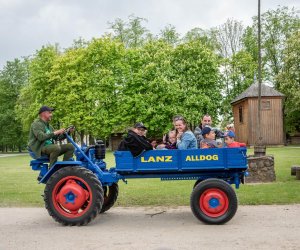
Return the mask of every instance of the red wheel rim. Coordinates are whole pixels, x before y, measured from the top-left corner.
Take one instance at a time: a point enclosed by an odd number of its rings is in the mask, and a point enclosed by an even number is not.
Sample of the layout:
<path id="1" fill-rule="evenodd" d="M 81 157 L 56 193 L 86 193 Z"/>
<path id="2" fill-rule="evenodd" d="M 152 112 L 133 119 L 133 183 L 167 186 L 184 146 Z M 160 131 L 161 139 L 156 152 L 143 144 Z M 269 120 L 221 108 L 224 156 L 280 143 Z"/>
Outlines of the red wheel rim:
<path id="1" fill-rule="evenodd" d="M 218 217 L 223 215 L 227 212 L 229 204 L 228 195 L 227 197 L 226 193 L 221 190 L 217 188 L 212 188 L 205 190 L 201 195 L 199 201 L 200 208 L 203 212 L 206 215 L 210 217 Z"/>
<path id="2" fill-rule="evenodd" d="M 90 187 L 83 179 L 76 176 L 67 176 L 59 181 L 55 186 L 52 193 L 52 198 L 53 204 L 56 210 L 62 215 L 69 218 L 77 218 L 81 216 L 86 213 L 89 209 L 91 205 L 92 199 L 92 192 Z"/>

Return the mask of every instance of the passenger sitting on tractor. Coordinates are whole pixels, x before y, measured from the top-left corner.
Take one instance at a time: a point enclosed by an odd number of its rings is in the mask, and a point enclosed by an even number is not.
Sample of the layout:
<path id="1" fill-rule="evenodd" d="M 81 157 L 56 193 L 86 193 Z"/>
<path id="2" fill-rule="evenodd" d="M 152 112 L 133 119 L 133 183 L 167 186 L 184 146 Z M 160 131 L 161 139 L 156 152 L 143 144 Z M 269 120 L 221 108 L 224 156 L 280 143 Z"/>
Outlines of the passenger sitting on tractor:
<path id="1" fill-rule="evenodd" d="M 149 139 L 150 144 L 152 145 L 153 149 L 157 149 L 156 148 L 159 144 L 159 139 L 154 138 L 150 138 L 152 139 Z"/>
<path id="2" fill-rule="evenodd" d="M 189 130 L 188 125 L 184 118 L 182 117 L 178 117 L 174 119 L 176 131 L 176 135 L 177 141 L 176 145 L 178 149 L 197 149 L 197 142 L 196 138 L 193 133 Z"/>
<path id="3" fill-rule="evenodd" d="M 229 123 L 226 127 L 225 131 L 231 131 L 235 132 L 234 124 L 232 122 L 230 125 Z"/>
<path id="4" fill-rule="evenodd" d="M 167 149 L 171 150 L 173 149 L 177 149 L 176 142 L 176 132 L 175 130 L 171 130 L 167 135 L 164 135 L 163 139 L 163 143 L 157 145 L 156 149 Z"/>
<path id="5" fill-rule="evenodd" d="M 230 148 L 237 147 L 246 147 L 246 144 L 244 143 L 236 142 L 234 138 L 235 138 L 235 133 L 232 131 L 226 131 L 224 135 L 224 136 L 226 147 Z"/>
<path id="6" fill-rule="evenodd" d="M 201 132 L 204 139 L 203 138 L 200 142 L 200 148 L 217 148 L 218 146 L 217 142 L 215 140 L 216 135 L 214 130 L 211 127 L 207 126 L 203 128 Z"/>
<path id="7" fill-rule="evenodd" d="M 169 132 L 168 135 L 168 142 L 167 140 L 165 148 L 168 149 L 177 149 L 176 142 L 177 144 L 176 132 L 177 131 L 173 130 Z"/>
<path id="8" fill-rule="evenodd" d="M 29 140 L 28 145 L 30 149 L 35 154 L 36 158 L 40 158 L 42 154 L 49 156 L 49 162 L 50 160 L 49 167 L 51 167 L 57 160 L 58 156 L 64 154 L 63 160 L 66 161 L 73 157 L 74 147 L 71 143 L 61 145 L 55 144 L 55 140 L 66 131 L 62 128 L 54 131 L 53 127 L 49 123 L 52 118 L 52 112 L 54 109 L 47 106 L 42 106 L 39 110 L 38 115 L 39 113 L 39 118 L 34 121 L 31 125 L 29 136 Z"/>
<path id="9" fill-rule="evenodd" d="M 136 123 L 133 128 L 128 131 L 128 133 L 127 137 L 122 140 L 118 148 L 118 151 L 130 151 L 134 157 L 137 157 L 143 153 L 144 151 L 153 149 L 153 147 L 145 136 L 145 131 L 148 129 L 142 124 L 144 123 Z"/>
<path id="10" fill-rule="evenodd" d="M 203 140 L 204 139 L 202 134 L 202 130 L 206 127 L 213 127 L 212 124 L 213 123 L 212 120 L 211 115 L 207 114 L 205 114 L 200 122 L 199 126 L 196 127 L 194 131 L 194 135 L 196 136 L 197 140 L 197 144 L 199 145 L 201 140 Z M 222 137 L 223 139 L 223 133 L 220 129 L 214 128 L 213 129 L 215 133 L 215 139 L 220 140 Z"/>

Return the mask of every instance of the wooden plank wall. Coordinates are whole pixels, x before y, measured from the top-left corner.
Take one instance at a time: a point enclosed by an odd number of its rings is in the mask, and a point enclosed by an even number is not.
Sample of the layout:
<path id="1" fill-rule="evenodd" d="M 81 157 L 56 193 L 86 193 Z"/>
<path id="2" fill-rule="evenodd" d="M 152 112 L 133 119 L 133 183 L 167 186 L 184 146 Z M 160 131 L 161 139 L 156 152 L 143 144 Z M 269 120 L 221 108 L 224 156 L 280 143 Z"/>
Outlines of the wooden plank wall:
<path id="1" fill-rule="evenodd" d="M 271 98 L 263 97 L 261 102 L 266 101 L 270 103 L 270 109 L 264 109 L 262 104 L 261 119 L 261 134 L 263 138 L 263 144 L 268 145 L 283 145 L 285 141 L 284 139 L 283 122 L 282 97 L 273 97 Z M 258 119 L 257 110 L 258 103 L 256 98 L 248 98 L 242 102 L 238 103 L 233 107 L 236 132 L 238 141 L 247 143 L 247 145 L 254 145 L 257 139 L 257 117 Z M 244 117 L 244 124 L 239 123 L 239 107 L 243 105 Z"/>
<path id="2" fill-rule="evenodd" d="M 248 99 L 236 104 L 233 108 L 234 122 L 235 125 L 236 141 L 243 142 L 247 144 L 249 144 L 248 139 L 249 141 L 248 130 L 249 123 L 248 108 Z M 241 124 L 239 121 L 239 107 L 242 107 L 243 109 L 243 121 Z"/>
<path id="3" fill-rule="evenodd" d="M 112 151 L 118 150 L 117 149 L 118 147 L 123 138 L 122 135 L 123 134 L 117 134 L 115 135 L 111 135 L 110 140 L 110 146 Z"/>

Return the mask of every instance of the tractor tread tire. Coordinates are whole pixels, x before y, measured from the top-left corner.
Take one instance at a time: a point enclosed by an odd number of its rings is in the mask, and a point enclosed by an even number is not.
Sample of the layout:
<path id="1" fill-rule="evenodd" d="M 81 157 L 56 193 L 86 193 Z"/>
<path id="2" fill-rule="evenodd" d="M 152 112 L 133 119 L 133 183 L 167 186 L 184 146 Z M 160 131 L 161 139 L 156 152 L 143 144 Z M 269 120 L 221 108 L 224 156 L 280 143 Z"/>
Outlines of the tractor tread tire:
<path id="1" fill-rule="evenodd" d="M 53 174 L 49 179 L 46 184 L 44 192 L 44 198 L 45 206 L 48 211 L 49 215 L 56 221 L 63 225 L 68 226 L 80 226 L 85 225 L 92 221 L 98 214 L 101 210 L 104 198 L 103 197 L 103 191 L 102 186 L 100 182 L 96 176 L 89 170 L 83 167 L 67 166 L 60 169 Z M 75 218 L 68 218 L 59 213 L 54 207 L 52 199 L 52 193 L 53 189 L 58 182 L 63 178 L 68 176 L 76 176 L 82 179 L 87 182 L 91 189 L 93 198 L 91 208 L 90 206 L 89 211 L 85 212 L 81 217 Z"/>
<path id="2" fill-rule="evenodd" d="M 102 208 L 100 212 L 101 213 L 103 213 L 109 210 L 115 203 L 117 199 L 119 191 L 119 188 L 117 183 L 113 183 L 110 187 L 103 187 L 107 189 L 108 188 L 108 190 L 104 190 L 104 200 Z M 106 199 L 105 197 L 105 191 L 108 191 L 108 195 Z"/>
<path id="3" fill-rule="evenodd" d="M 205 223 L 210 224 L 223 224 L 227 222 L 232 219 L 236 212 L 238 206 L 238 202 L 236 194 L 234 190 L 226 181 L 219 179 L 214 178 L 210 178 L 202 181 L 196 185 L 194 189 L 191 194 L 190 203 L 191 209 L 196 218 Z M 227 210 L 223 214 L 218 217 L 212 217 L 207 215 L 201 210 L 199 202 L 200 202 L 200 197 L 207 189 L 211 189 L 213 188 L 218 189 L 225 193 L 228 199 L 229 204 Z"/>

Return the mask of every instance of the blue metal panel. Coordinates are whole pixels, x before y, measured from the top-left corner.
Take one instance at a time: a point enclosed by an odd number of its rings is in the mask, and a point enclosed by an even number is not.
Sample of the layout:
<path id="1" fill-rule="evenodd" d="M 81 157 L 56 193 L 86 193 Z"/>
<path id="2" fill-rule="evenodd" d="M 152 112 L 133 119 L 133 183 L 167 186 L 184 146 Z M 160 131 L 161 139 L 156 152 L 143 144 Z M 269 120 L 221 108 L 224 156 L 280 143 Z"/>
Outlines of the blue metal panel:
<path id="1" fill-rule="evenodd" d="M 116 166 L 116 171 L 119 173 L 127 173 L 131 172 L 132 174 L 137 173 L 172 172 L 176 171 L 185 172 L 197 172 L 214 170 L 215 171 L 235 169 L 239 169 L 243 170 L 247 169 L 246 148 L 217 148 L 215 149 L 206 149 L 184 150 L 155 150 L 147 151 L 139 157 L 134 158 L 129 151 L 119 151 L 115 152 Z"/>
<path id="2" fill-rule="evenodd" d="M 246 153 L 247 149 L 245 148 L 226 148 L 225 151 L 227 155 L 227 164 L 228 168 L 232 169 L 235 168 L 240 168 L 244 166 L 247 166 L 247 157 Z"/>
<path id="3" fill-rule="evenodd" d="M 101 176 L 99 180 L 100 180 L 101 184 L 104 186 L 109 186 L 113 184 L 114 183 L 118 182 L 121 178 L 122 177 L 115 172 L 116 171 L 109 172 L 105 171 L 102 176 Z"/>
<path id="4" fill-rule="evenodd" d="M 178 154 L 177 150 L 152 150 L 144 152 L 140 157 L 133 158 L 129 151 L 119 151 L 115 152 L 116 166 L 116 170 L 118 171 L 145 172 L 161 170 L 164 171 L 173 171 L 178 169 Z"/>
<path id="5" fill-rule="evenodd" d="M 32 166 L 32 170 L 39 170 L 44 166 L 42 165 L 47 165 L 44 163 L 48 163 L 50 161 L 46 160 L 32 160 L 30 163 L 31 168 Z"/>
<path id="6" fill-rule="evenodd" d="M 53 173 L 54 173 L 59 169 L 66 166 L 72 166 L 76 167 L 77 166 L 81 166 L 82 164 L 82 162 L 80 161 L 59 161 L 61 162 L 56 162 L 43 177 L 40 181 L 42 183 L 46 183 Z"/>
<path id="7" fill-rule="evenodd" d="M 181 165 L 182 163 L 182 169 L 185 170 L 206 170 L 213 169 L 217 170 L 226 169 L 227 166 L 226 163 L 224 165 L 224 149 L 218 149 L 205 149 L 185 150 L 181 150 L 182 158 Z"/>
<path id="8" fill-rule="evenodd" d="M 115 155 L 116 166 L 118 166 L 118 170 L 125 171 L 132 171 L 133 169 L 133 158 L 132 154 L 128 151 L 117 151 L 113 154 Z"/>

